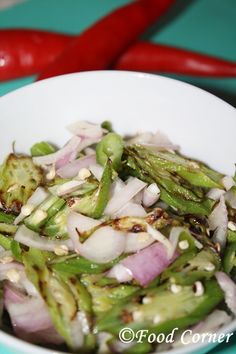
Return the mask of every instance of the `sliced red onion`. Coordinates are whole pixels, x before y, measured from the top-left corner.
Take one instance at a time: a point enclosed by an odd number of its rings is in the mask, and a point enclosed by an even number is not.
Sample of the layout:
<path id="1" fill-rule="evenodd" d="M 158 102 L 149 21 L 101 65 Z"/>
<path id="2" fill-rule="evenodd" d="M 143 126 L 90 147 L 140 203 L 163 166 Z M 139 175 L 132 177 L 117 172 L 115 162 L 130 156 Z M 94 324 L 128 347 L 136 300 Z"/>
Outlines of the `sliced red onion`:
<path id="1" fill-rule="evenodd" d="M 141 250 L 142 249 L 147 247 L 152 244 L 155 240 L 153 237 L 146 232 L 133 233 L 129 232 L 131 233 L 127 233 L 126 238 L 126 244 L 124 252 L 127 253 L 133 253 Z"/>
<path id="2" fill-rule="evenodd" d="M 70 218 L 70 222 L 68 226 L 68 232 L 74 245 L 77 252 L 87 259 L 99 263 L 105 263 L 111 261 L 120 256 L 123 252 L 125 248 L 125 234 L 120 231 L 113 230 L 112 227 L 108 226 L 101 227 L 97 230 L 83 243 L 80 242 L 76 229 L 74 228 Z"/>
<path id="3" fill-rule="evenodd" d="M 37 165 L 41 165 L 39 166 L 46 165 L 55 164 L 57 163 L 61 166 L 55 166 L 58 168 L 62 167 L 62 165 L 67 163 L 71 160 L 75 159 L 82 139 L 74 135 L 64 147 L 54 153 L 48 155 L 36 157 L 33 158 L 33 162 Z"/>
<path id="4" fill-rule="evenodd" d="M 159 131 L 158 130 L 155 134 L 151 133 L 143 133 L 139 134 L 133 138 L 132 138 L 126 142 L 130 145 L 131 144 L 141 144 L 151 148 L 157 149 L 178 150 L 179 146 L 173 144 L 170 140 L 166 135 Z"/>
<path id="5" fill-rule="evenodd" d="M 60 185 L 56 186 L 56 189 L 55 194 L 58 196 L 63 196 L 71 193 L 75 191 L 81 187 L 85 182 L 86 181 L 72 180 L 70 181 L 69 181 Z"/>
<path id="6" fill-rule="evenodd" d="M 230 176 L 225 176 L 222 178 L 222 182 L 226 190 L 227 191 L 231 189 L 235 184 L 235 183 L 234 179 Z"/>
<path id="7" fill-rule="evenodd" d="M 220 199 L 220 197 L 224 195 L 225 194 L 225 190 L 217 188 L 214 188 L 210 189 L 208 193 L 205 195 L 209 198 L 216 201 Z"/>
<path id="8" fill-rule="evenodd" d="M 10 286 L 7 282 L 4 287 L 4 304 L 10 316 L 14 331 L 20 338 L 29 340 L 34 343 L 40 343 L 61 344 L 65 341 L 57 333 L 54 328 L 48 311 L 46 306 L 43 301 L 40 297 L 35 298 L 29 297 L 20 292 L 11 285 Z M 50 336 L 46 334 L 50 331 Z M 44 335 L 45 336 L 41 335 L 43 330 Z"/>
<path id="9" fill-rule="evenodd" d="M 119 193 L 116 193 L 112 196 L 107 205 L 104 213 L 107 215 L 113 215 L 119 210 L 123 207 L 129 202 L 130 202 L 133 197 L 143 189 L 146 185 L 147 184 L 137 178 L 132 178 L 132 179 L 128 181 L 126 185 L 121 189 Z"/>
<path id="10" fill-rule="evenodd" d="M 226 192 L 225 196 L 225 200 L 227 201 L 232 208 L 236 209 L 236 189 L 234 186 L 233 188 Z"/>
<path id="11" fill-rule="evenodd" d="M 106 263 L 111 261 L 115 259 L 120 256 L 123 252 L 125 247 L 125 235 L 123 232 L 114 230 L 109 226 L 105 226 L 100 228 L 93 233 L 83 244 L 78 250 L 81 255 L 90 260 L 99 263 Z"/>
<path id="12" fill-rule="evenodd" d="M 8 279 L 8 272 L 12 270 L 15 270 L 19 272 L 19 276 L 23 270 L 24 272 L 24 267 L 21 263 L 15 262 L 11 262 L 9 263 L 5 263 L 7 264 L 0 263 L 0 281 L 7 279 Z"/>
<path id="13" fill-rule="evenodd" d="M 147 285 L 154 279 L 164 271 L 177 257 L 177 252 L 170 260 L 168 257 L 166 248 L 161 242 L 157 242 L 152 245 L 144 249 L 133 255 L 129 256 L 120 263 L 130 270 L 134 278 L 143 286 Z"/>
<path id="14" fill-rule="evenodd" d="M 74 135 L 81 136 L 79 137 L 96 138 L 101 138 L 104 132 L 106 132 L 107 131 L 100 126 L 100 125 L 92 123 L 85 121 L 78 121 L 74 123 L 69 125 L 67 128 L 67 130 Z"/>
<path id="15" fill-rule="evenodd" d="M 99 181 L 101 180 L 103 173 L 104 170 L 103 167 L 98 164 L 94 163 L 96 164 L 91 164 L 89 167 L 89 169 L 96 179 Z"/>
<path id="16" fill-rule="evenodd" d="M 110 193 L 111 195 L 112 198 L 113 196 L 121 191 L 124 186 L 125 188 L 125 183 L 119 178 L 117 177 L 113 183 L 112 184 Z"/>
<path id="17" fill-rule="evenodd" d="M 127 140 L 127 144 L 129 145 L 134 144 L 138 144 L 149 143 L 151 141 L 153 134 L 149 132 L 146 132 L 138 134 L 137 135 Z"/>
<path id="18" fill-rule="evenodd" d="M 93 153 L 93 155 L 89 155 L 75 160 L 71 162 L 70 162 L 57 170 L 57 175 L 61 177 L 62 178 L 72 178 L 78 175 L 79 171 L 83 168 L 87 168 L 91 165 L 94 165 L 96 162 L 96 157 Z"/>
<path id="19" fill-rule="evenodd" d="M 17 304 L 18 303 L 22 303 L 25 301 L 26 297 L 26 295 L 20 290 L 14 286 L 8 281 L 7 280 L 4 284 L 4 297 L 6 302 Z"/>
<path id="20" fill-rule="evenodd" d="M 123 265 L 122 264 L 118 264 L 111 268 L 111 270 L 105 275 L 110 278 L 114 278 L 118 280 L 117 281 L 121 283 L 124 282 L 128 282 L 132 280 L 133 278 L 133 276 L 130 270 Z"/>
<path id="21" fill-rule="evenodd" d="M 27 246 L 46 251 L 52 251 L 52 252 L 56 249 L 61 247 L 64 246 L 68 247 L 69 250 L 73 250 L 73 246 L 71 240 L 51 240 L 45 237 L 41 236 L 40 236 L 35 232 L 27 228 L 25 225 L 21 225 L 18 229 L 15 235 L 14 239 L 22 244 L 26 245 Z"/>
<path id="22" fill-rule="evenodd" d="M 147 226 L 147 231 L 153 238 L 161 243 L 165 246 L 167 253 L 168 260 L 169 258 L 170 260 L 173 256 L 175 250 L 173 245 L 172 244 L 160 231 L 155 229 L 151 226 L 148 223 Z"/>
<path id="23" fill-rule="evenodd" d="M 74 230 L 78 230 L 79 233 L 82 233 L 90 230 L 101 224 L 102 222 L 75 212 L 70 212 L 67 219 L 67 224 L 68 232 L 71 234 L 73 234 Z M 78 246 L 78 245 L 75 241 L 75 248 L 79 247 Z M 76 231 L 76 240 L 78 240 L 78 235 Z M 73 242 L 74 244 L 74 240 L 72 240 Z"/>
<path id="24" fill-rule="evenodd" d="M 26 206 L 29 206 L 31 210 L 32 211 L 46 199 L 49 195 L 49 193 L 42 187 L 38 187 L 34 192 L 30 198 L 28 200 Z M 16 225 L 20 223 L 27 215 L 24 214 L 22 210 L 21 212 L 16 218 L 14 221 L 15 226 Z"/>
<path id="25" fill-rule="evenodd" d="M 144 189 L 143 194 L 142 200 L 143 204 L 145 207 L 149 207 L 153 205 L 153 204 L 157 202 L 160 196 L 160 190 L 156 183 L 153 183 Z"/>
<path id="26" fill-rule="evenodd" d="M 216 274 L 215 275 L 219 285 L 224 293 L 225 297 L 225 301 L 228 307 L 235 316 L 236 314 L 236 285 L 233 281 L 226 273 L 222 272 L 216 272 Z"/>
<path id="27" fill-rule="evenodd" d="M 84 340 L 84 336 L 83 332 L 82 325 L 79 318 L 78 313 L 77 313 L 76 317 L 72 320 L 69 327 L 71 339 L 72 339 L 72 346 L 73 350 L 77 350 L 82 347 Z"/>
<path id="28" fill-rule="evenodd" d="M 226 243 L 227 232 L 228 220 L 228 213 L 224 198 L 225 197 L 221 196 L 220 201 L 216 207 L 214 208 L 212 212 L 209 216 L 208 221 L 210 230 L 214 230 L 213 240 L 215 243 L 219 243 L 222 247 L 224 247 Z"/>
<path id="29" fill-rule="evenodd" d="M 140 205 L 132 202 L 128 202 L 126 205 L 113 215 L 117 218 L 128 216 L 133 217 L 145 217 L 147 214 L 144 208 Z"/>

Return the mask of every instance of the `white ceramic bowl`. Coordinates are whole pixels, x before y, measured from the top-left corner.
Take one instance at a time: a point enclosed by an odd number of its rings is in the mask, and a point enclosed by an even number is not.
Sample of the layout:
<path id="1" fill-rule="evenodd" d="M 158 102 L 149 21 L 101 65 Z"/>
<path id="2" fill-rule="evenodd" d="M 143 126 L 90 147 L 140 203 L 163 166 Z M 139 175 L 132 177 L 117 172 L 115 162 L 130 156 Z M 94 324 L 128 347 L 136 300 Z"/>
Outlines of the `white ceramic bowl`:
<path id="1" fill-rule="evenodd" d="M 228 104 L 216 97 L 204 91 L 190 85 L 174 80 L 152 75 L 139 73 L 100 71 L 67 75 L 39 82 L 25 87 L 0 98 L 0 117 L 1 121 L 0 140 L 0 161 L 8 154 L 14 140 L 16 150 L 27 152 L 32 144 L 37 141 L 46 140 L 55 142 L 61 145 L 67 140 L 69 135 L 64 128 L 67 124 L 80 119 L 98 122 L 105 120 L 111 120 L 116 130 L 121 133 L 134 133 L 138 131 L 155 131 L 159 129 L 167 133 L 174 143 L 179 144 L 183 153 L 209 163 L 214 168 L 228 174 L 234 174 L 235 152 L 236 110 Z M 15 353 L 22 354 L 52 354 L 52 351 L 27 344 L 0 331 L 0 342 L 10 349 Z M 198 344 L 170 351 L 174 354 L 192 353 L 199 349 L 206 351 L 206 345 Z M 230 332 L 236 328 L 235 320 L 221 331 Z"/>

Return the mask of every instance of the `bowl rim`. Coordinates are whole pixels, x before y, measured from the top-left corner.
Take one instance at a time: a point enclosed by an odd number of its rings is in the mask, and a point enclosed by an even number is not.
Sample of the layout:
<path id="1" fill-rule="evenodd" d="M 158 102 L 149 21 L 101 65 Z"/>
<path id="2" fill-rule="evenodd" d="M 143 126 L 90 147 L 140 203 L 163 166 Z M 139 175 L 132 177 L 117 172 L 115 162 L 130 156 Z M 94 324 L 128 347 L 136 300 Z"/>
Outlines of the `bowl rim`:
<path id="1" fill-rule="evenodd" d="M 33 89 L 37 89 L 37 87 L 50 85 L 51 82 L 58 81 L 59 84 L 66 80 L 78 80 L 82 77 L 106 77 L 106 76 L 111 78 L 121 76 L 141 78 L 144 78 L 148 80 L 157 80 L 170 83 L 170 85 L 174 85 L 177 87 L 184 88 L 203 95 L 221 103 L 226 109 L 231 110 L 235 113 L 236 109 L 231 105 L 213 94 L 203 89 L 188 83 L 172 78 L 166 77 L 161 75 L 131 71 L 98 70 L 96 71 L 87 71 L 79 73 L 73 73 L 54 77 L 31 83 L 7 93 L 0 97 L 0 103 L 7 100 L 10 100 L 16 96 L 21 92 L 27 94 L 27 91 Z M 67 353 L 52 349 L 48 349 L 25 341 L 5 332 L 0 329 L 0 343 L 7 346 L 10 349 L 19 350 L 27 354 L 63 354 Z M 211 349 L 212 344 L 204 343 L 198 343 L 196 344 L 191 344 L 183 346 L 166 351 L 162 351 L 161 354 L 185 354 L 208 347 Z M 218 333 L 224 333 L 226 334 L 236 330 L 236 318 L 234 318 L 228 325 L 222 326 Z"/>

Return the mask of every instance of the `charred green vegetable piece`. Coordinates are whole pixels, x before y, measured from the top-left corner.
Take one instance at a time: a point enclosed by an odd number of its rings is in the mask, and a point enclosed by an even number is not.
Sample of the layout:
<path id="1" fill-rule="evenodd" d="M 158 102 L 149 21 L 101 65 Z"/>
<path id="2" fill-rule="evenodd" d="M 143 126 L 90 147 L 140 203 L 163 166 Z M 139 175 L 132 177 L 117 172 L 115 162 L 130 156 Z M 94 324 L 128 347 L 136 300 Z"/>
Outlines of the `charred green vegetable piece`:
<path id="1" fill-rule="evenodd" d="M 96 156 L 97 162 L 103 166 L 105 166 L 109 159 L 114 170 L 119 170 L 121 166 L 121 159 L 123 152 L 124 147 L 124 143 L 122 137 L 119 135 L 115 133 L 109 133 L 97 144 L 96 151 Z"/>
<path id="2" fill-rule="evenodd" d="M 117 335 L 122 328 L 127 327 L 131 328 L 135 331 L 142 329 L 149 329 L 157 333 L 168 333 L 175 328 L 183 329 L 200 321 L 212 311 L 223 299 L 223 293 L 215 280 L 210 280 L 204 283 L 204 293 L 200 296 L 196 296 L 192 286 L 183 286 L 178 294 L 171 292 L 166 285 L 158 288 L 144 290 L 143 295 L 150 300 L 146 304 L 132 299 L 124 304 L 119 304 L 115 306 L 97 321 L 97 331 L 105 331 Z"/>
<path id="3" fill-rule="evenodd" d="M 30 150 L 33 157 L 47 155 L 55 152 L 56 151 L 55 147 L 50 144 L 47 142 L 38 142 L 40 143 L 35 143 L 31 148 Z"/>
<path id="4" fill-rule="evenodd" d="M 204 193 L 204 189 L 217 187 L 222 189 L 221 181 L 222 175 L 209 169 L 202 164 L 182 157 L 176 154 L 172 154 L 168 152 L 154 152 L 140 145 L 133 145 L 125 148 L 124 159 L 124 166 L 128 168 L 128 173 L 138 177 L 148 183 L 157 183 L 161 190 L 161 199 L 167 204 L 183 213 L 188 213 L 208 215 L 210 212 L 214 202 L 206 198 Z"/>
<path id="5" fill-rule="evenodd" d="M 60 209 L 66 204 L 65 200 L 56 196 L 51 195 L 36 208 L 32 213 L 32 214 L 25 219 L 24 222 L 26 226 L 34 231 L 38 232 L 43 225 L 52 217 L 57 214 Z"/>
<path id="6" fill-rule="evenodd" d="M 6 214 L 5 212 L 1 211 L 0 212 L 0 223 L 12 224 L 13 223 L 15 219 L 15 215 L 11 214 Z"/>
<path id="7" fill-rule="evenodd" d="M 0 233 L 10 235 L 15 234 L 15 233 L 17 230 L 17 226 L 8 224 L 6 223 L 0 223 Z"/>
<path id="8" fill-rule="evenodd" d="M 104 277 L 104 275 L 83 275 L 81 278 L 82 283 L 85 285 L 92 298 L 93 310 L 96 315 L 100 315 L 101 313 L 109 311 L 115 304 L 135 295 L 139 291 L 139 287 L 125 284 L 118 284 L 115 280 L 108 278 Z"/>
<path id="9" fill-rule="evenodd" d="M 52 260 L 51 267 L 57 271 L 63 273 L 70 275 L 94 274 L 97 274 L 102 273 L 108 270 L 117 263 L 119 262 L 120 258 L 118 258 L 115 260 L 111 262 L 103 264 L 101 262 L 100 264 L 92 262 L 81 256 L 75 255 L 69 255 L 71 256 L 59 257 L 61 258 L 56 258 Z"/>
<path id="10" fill-rule="evenodd" d="M 162 280 L 171 279 L 175 282 L 182 285 L 192 285 L 195 281 L 205 279 L 210 279 L 214 274 L 214 273 L 220 269 L 221 261 L 219 255 L 214 251 L 209 248 L 206 248 L 197 253 L 196 249 L 185 253 L 178 257 L 176 261 L 162 273 Z"/>
<path id="11" fill-rule="evenodd" d="M 25 267 L 27 276 L 37 289 L 39 291 L 47 306 L 54 325 L 59 334 L 64 338 L 66 343 L 73 351 L 83 347 L 85 342 L 82 330 L 76 322 L 78 311 L 88 311 L 89 307 L 87 300 L 82 300 L 82 292 L 84 297 L 85 290 L 76 278 L 69 278 L 51 270 L 47 263 L 50 258 L 50 253 L 45 252 L 30 248 L 28 252 L 23 252 L 23 260 Z M 82 303 L 82 308 L 79 307 Z M 76 338 L 75 335 L 75 330 L 76 332 Z"/>
<path id="12" fill-rule="evenodd" d="M 27 201 L 34 191 L 42 181 L 42 172 L 40 168 L 34 165 L 30 157 L 20 156 L 10 154 L 4 163 L 1 167 L 0 172 L 0 201 L 5 211 L 9 211 L 15 213 L 19 213 L 21 208 Z"/>
<path id="13" fill-rule="evenodd" d="M 11 243 L 13 238 L 5 235 L 0 234 L 0 246 L 2 247 L 6 250 L 10 250 L 11 248 Z"/>
<path id="14" fill-rule="evenodd" d="M 56 237 L 61 239 L 67 237 L 67 218 L 70 211 L 69 207 L 65 205 L 62 209 L 49 219 L 48 220 L 44 226 L 43 230 L 43 234 L 50 237 Z"/>
<path id="15" fill-rule="evenodd" d="M 109 199 L 110 189 L 112 182 L 112 168 L 109 159 L 106 163 L 101 180 L 97 189 L 90 195 L 86 195 L 82 198 L 78 200 L 76 204 L 73 208 L 77 211 L 85 215 L 89 216 L 93 218 L 100 218 L 102 215 L 107 204 Z"/>

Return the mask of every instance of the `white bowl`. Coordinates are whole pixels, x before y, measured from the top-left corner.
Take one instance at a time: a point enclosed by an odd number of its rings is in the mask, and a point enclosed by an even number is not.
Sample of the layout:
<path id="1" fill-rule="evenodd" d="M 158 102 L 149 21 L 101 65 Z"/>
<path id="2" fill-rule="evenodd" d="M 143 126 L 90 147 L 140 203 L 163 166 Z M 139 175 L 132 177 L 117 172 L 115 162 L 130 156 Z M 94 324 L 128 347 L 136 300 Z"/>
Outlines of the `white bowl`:
<path id="1" fill-rule="evenodd" d="M 121 133 L 134 133 L 138 131 L 155 131 L 159 129 L 167 133 L 173 142 L 181 146 L 181 151 L 187 155 L 204 161 L 213 167 L 227 174 L 234 174 L 235 153 L 236 111 L 233 107 L 216 97 L 202 90 L 188 84 L 159 76 L 139 73 L 100 71 L 61 76 L 32 84 L 0 98 L 0 115 L 1 119 L 0 142 L 0 161 L 8 154 L 14 140 L 16 151 L 27 152 L 32 144 L 37 141 L 46 140 L 55 142 L 61 145 L 67 140 L 69 136 L 64 127 L 70 123 L 79 119 L 100 122 L 106 120 L 111 120 L 115 129 Z M 0 342 L 17 354 L 52 354 L 52 351 L 28 344 L 0 331 Z M 178 349 L 172 350 L 172 354 L 192 353 L 200 349 L 207 350 L 208 344 L 197 344 Z M 222 329 L 222 332 L 230 332 L 236 328 L 236 319 L 231 324 Z"/>

